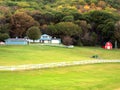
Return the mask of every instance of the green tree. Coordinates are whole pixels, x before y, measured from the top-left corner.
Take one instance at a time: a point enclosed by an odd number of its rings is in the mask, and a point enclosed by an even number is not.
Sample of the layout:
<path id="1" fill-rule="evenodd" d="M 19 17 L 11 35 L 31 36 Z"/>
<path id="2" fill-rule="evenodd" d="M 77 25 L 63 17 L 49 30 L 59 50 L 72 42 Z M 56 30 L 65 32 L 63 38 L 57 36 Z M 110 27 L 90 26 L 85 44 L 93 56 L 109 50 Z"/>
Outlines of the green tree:
<path id="1" fill-rule="evenodd" d="M 65 39 L 64 41 L 66 41 L 66 39 L 69 39 L 65 37 L 69 37 L 73 39 L 74 39 L 74 37 L 79 37 L 77 36 L 81 35 L 82 30 L 81 29 L 79 26 L 71 22 L 61 22 L 59 23 L 58 23 L 54 25 L 49 25 L 47 30 L 47 34 L 57 37 L 60 37 L 62 40 Z M 73 42 L 75 40 L 71 41 Z M 71 40 L 71 39 L 70 38 L 70 40 Z"/>
<path id="2" fill-rule="evenodd" d="M 98 36 L 98 42 L 96 43 L 103 43 L 107 41 L 111 41 L 114 37 L 114 29 L 115 31 L 114 23 L 118 20 L 119 20 L 118 16 L 115 16 L 114 14 L 103 11 L 91 11 L 93 12 L 89 12 L 86 18 L 89 23 L 91 24 L 93 32 L 95 32 Z"/>
<path id="3" fill-rule="evenodd" d="M 38 27 L 34 26 L 32 27 L 30 27 L 27 32 L 26 35 L 27 33 L 28 38 L 34 40 L 32 41 L 39 39 L 41 34 L 40 29 Z"/>
<path id="4" fill-rule="evenodd" d="M 76 44 L 79 45 L 84 44 L 82 45 L 90 46 L 88 45 L 92 46 L 90 45 L 95 45 L 97 40 L 97 35 L 93 30 L 92 32 L 91 25 L 84 20 L 80 20 L 82 21 L 78 21 L 74 22 L 76 23 L 81 27 L 82 31 L 81 34 L 77 37 L 79 37 L 77 40 Z"/>
<path id="5" fill-rule="evenodd" d="M 55 25 L 57 32 L 58 33 L 60 34 L 58 35 L 67 36 L 73 36 L 78 34 L 81 33 L 81 28 L 77 25 L 71 22 L 61 22 Z"/>
<path id="6" fill-rule="evenodd" d="M 55 19 L 55 23 L 58 23 L 63 20 L 61 19 L 66 15 L 62 12 L 55 12 L 54 16 L 55 15 L 54 21 Z"/>
<path id="7" fill-rule="evenodd" d="M 71 16 L 67 16 L 63 17 L 62 21 L 67 22 L 73 22 L 74 20 L 74 16 L 70 15 Z"/>
<path id="8" fill-rule="evenodd" d="M 48 25 L 46 33 L 52 36 L 57 37 L 57 34 L 59 37 L 59 34 L 55 26 L 56 25 Z"/>
<path id="9" fill-rule="evenodd" d="M 105 22 L 105 20 L 112 19 L 110 20 L 117 21 L 118 19 L 119 18 L 114 15 L 108 12 L 104 11 L 92 11 L 90 12 L 86 14 L 85 13 L 86 19 L 88 22 L 93 22 L 97 24 L 100 24 Z"/>
<path id="10" fill-rule="evenodd" d="M 48 12 L 44 14 L 43 15 L 43 19 L 45 20 L 46 24 L 49 24 L 53 22 L 54 18 L 54 14 Z"/>
<path id="11" fill-rule="evenodd" d="M 3 41 L 9 38 L 9 35 L 6 33 L 0 33 L 0 41 Z"/>
<path id="12" fill-rule="evenodd" d="M 9 30 L 10 26 L 8 22 L 7 24 L 7 18 L 6 17 L 2 17 L 2 19 L 0 16 L 0 41 L 4 41 L 4 40 L 9 38 Z"/>

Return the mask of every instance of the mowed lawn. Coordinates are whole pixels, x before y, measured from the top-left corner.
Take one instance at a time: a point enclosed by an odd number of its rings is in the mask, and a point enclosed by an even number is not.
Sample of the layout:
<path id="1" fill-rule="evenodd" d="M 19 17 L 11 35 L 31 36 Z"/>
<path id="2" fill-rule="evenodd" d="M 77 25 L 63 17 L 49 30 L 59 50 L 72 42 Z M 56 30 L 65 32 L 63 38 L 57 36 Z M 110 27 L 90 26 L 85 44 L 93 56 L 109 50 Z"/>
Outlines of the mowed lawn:
<path id="1" fill-rule="evenodd" d="M 97 54 L 98 55 L 100 59 L 120 59 L 120 50 L 105 50 L 101 48 L 97 47 L 76 47 L 72 48 L 56 47 L 49 46 L 33 45 L 28 45 L 24 46 L 0 46 L 0 65 L 10 65 L 27 64 L 36 64 L 41 63 L 58 62 L 66 61 L 81 60 L 90 60 L 94 58 L 91 58 L 92 56 Z"/>
<path id="2" fill-rule="evenodd" d="M 0 90 L 120 90 L 120 64 L 115 63 L 113 64 L 98 64 L 90 65 L 76 66 L 59 68 L 49 69 L 44 69 L 31 71 L 27 71 L 9 72 L 0 72 Z"/>

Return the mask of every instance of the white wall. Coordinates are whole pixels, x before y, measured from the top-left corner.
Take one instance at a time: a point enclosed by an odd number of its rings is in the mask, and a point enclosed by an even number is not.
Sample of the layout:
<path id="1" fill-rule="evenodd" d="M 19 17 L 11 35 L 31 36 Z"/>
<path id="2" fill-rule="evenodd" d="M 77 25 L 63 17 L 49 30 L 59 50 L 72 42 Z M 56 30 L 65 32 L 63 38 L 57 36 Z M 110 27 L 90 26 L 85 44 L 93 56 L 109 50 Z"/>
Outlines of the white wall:
<path id="1" fill-rule="evenodd" d="M 59 44 L 60 42 L 60 40 L 59 40 L 55 39 L 57 40 L 52 40 L 51 43 L 55 44 Z"/>
<path id="2" fill-rule="evenodd" d="M 29 42 L 33 42 L 34 41 L 30 39 L 26 40 Z M 39 40 L 35 40 L 34 42 L 41 42 Z"/>

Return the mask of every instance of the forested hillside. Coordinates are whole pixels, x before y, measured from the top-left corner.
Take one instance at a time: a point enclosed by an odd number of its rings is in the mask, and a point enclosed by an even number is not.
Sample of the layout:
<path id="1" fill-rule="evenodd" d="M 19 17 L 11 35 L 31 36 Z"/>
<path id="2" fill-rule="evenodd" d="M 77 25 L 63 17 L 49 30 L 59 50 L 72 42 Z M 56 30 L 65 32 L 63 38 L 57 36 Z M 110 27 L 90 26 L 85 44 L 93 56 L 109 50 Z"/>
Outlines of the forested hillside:
<path id="1" fill-rule="evenodd" d="M 101 45 L 108 41 L 110 41 L 114 44 L 115 41 L 118 41 L 118 45 L 120 46 L 120 0 L 0 0 L 0 41 L 3 41 L 8 38 L 11 37 L 11 38 L 16 37 L 22 38 L 26 37 L 26 31 L 30 28 L 34 26 L 39 28 L 42 34 L 46 33 L 54 37 L 58 37 L 62 39 L 63 43 L 68 43 L 76 45 L 88 45 L 86 46 Z"/>

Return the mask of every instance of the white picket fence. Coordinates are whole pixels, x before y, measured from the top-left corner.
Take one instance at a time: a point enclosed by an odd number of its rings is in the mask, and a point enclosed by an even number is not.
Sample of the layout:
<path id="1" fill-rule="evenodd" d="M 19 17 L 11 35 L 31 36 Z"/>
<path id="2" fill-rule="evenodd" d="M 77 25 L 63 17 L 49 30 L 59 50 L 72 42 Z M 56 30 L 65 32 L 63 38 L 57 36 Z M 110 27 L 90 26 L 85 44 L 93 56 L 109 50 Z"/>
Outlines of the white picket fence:
<path id="1" fill-rule="evenodd" d="M 39 64 L 33 64 L 23 65 L 9 66 L 0 66 L 0 71 L 14 71 L 27 70 L 40 69 L 47 68 L 62 67 L 68 66 L 83 65 L 90 64 L 105 63 L 120 63 L 120 60 L 83 60 L 81 61 L 76 61 L 62 62 L 51 63 Z"/>

